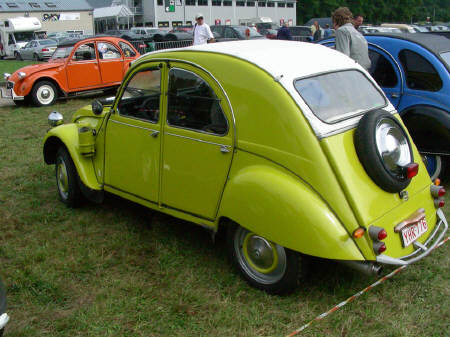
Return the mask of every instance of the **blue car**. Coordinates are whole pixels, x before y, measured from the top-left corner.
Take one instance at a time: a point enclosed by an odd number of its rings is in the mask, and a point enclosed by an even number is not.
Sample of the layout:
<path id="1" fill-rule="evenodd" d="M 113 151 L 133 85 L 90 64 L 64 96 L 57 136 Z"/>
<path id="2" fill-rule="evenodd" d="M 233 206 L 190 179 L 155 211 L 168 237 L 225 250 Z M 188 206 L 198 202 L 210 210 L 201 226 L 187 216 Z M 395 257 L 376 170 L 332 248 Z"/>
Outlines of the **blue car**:
<path id="1" fill-rule="evenodd" d="M 450 149 L 450 40 L 445 37 L 423 33 L 413 34 L 381 34 L 365 35 L 369 45 L 369 56 L 372 62 L 370 73 L 383 90 L 388 98 L 400 114 L 421 154 L 430 175 L 433 180 L 444 172 L 445 163 L 449 164 Z M 317 42 L 330 47 L 334 47 L 334 38 Z"/>

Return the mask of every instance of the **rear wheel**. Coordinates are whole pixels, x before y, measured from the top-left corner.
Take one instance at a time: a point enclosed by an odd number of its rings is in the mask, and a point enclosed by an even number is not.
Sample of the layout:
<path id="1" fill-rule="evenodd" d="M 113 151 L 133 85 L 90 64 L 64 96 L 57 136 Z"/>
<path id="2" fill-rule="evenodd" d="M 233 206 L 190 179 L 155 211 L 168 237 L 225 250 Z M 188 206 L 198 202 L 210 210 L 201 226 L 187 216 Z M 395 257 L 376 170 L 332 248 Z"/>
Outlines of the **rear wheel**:
<path id="1" fill-rule="evenodd" d="M 75 207 L 79 206 L 82 200 L 82 194 L 79 185 L 79 180 L 77 172 L 75 166 L 69 153 L 64 147 L 60 147 L 57 152 L 55 166 L 55 171 L 57 186 L 59 194 L 61 201 L 69 207 L 75 208 Z"/>
<path id="2" fill-rule="evenodd" d="M 36 61 L 40 61 L 38 54 L 34 53 L 33 56 L 33 60 Z"/>
<path id="3" fill-rule="evenodd" d="M 32 99 L 33 103 L 37 106 L 47 106 L 53 104 L 57 97 L 57 90 L 55 86 L 52 82 L 46 81 L 41 81 L 36 83 L 33 87 L 31 94 Z"/>
<path id="4" fill-rule="evenodd" d="M 229 256 L 233 264 L 248 283 L 252 286 L 272 294 L 286 294 L 291 292 L 297 287 L 300 271 L 299 254 L 272 242 L 234 223 L 230 223 L 227 229 L 227 243 Z"/>

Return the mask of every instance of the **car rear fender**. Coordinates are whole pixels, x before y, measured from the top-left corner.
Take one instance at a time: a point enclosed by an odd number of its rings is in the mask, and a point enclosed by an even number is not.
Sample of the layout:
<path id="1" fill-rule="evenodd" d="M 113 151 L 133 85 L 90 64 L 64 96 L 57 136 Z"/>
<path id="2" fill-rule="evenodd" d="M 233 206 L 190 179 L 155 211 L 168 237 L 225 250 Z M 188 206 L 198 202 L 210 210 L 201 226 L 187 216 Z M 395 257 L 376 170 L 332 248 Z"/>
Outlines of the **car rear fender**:
<path id="1" fill-rule="evenodd" d="M 425 152 L 438 153 L 450 155 L 450 113 L 440 108 L 426 105 L 418 105 L 416 106 L 410 107 L 401 112 L 402 118 L 420 152 Z"/>
<path id="2" fill-rule="evenodd" d="M 355 243 L 344 227 L 321 197 L 308 185 L 287 170 L 269 161 L 258 157 L 252 165 L 236 168 L 234 164 L 224 191 L 217 218 L 218 223 L 222 224 L 224 219 L 230 219 L 245 228 L 271 241 L 304 254 L 331 259 L 354 260 L 365 260 Z"/>
<path id="3" fill-rule="evenodd" d="M 73 161 L 80 179 L 83 184 L 89 189 L 98 191 L 103 189 L 101 184 L 99 184 L 96 176 L 92 159 L 93 157 L 82 156 L 79 150 L 78 129 L 76 124 L 70 123 L 72 124 L 65 124 L 51 129 L 47 133 L 44 139 L 43 153 L 45 163 L 50 165 L 55 163 L 57 152 L 60 146 L 64 146 L 68 151 Z"/>

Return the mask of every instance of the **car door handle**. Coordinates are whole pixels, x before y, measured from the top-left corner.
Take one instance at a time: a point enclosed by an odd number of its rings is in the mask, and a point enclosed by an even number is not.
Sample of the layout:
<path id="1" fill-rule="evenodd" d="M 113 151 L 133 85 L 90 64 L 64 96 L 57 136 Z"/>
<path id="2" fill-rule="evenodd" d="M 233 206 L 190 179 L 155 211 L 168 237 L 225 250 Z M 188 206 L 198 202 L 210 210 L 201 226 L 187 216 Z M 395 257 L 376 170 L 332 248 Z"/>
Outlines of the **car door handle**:
<path id="1" fill-rule="evenodd" d="M 222 145 L 221 147 L 220 145 L 220 151 L 225 154 L 230 152 L 230 150 L 229 146 Z"/>
<path id="2" fill-rule="evenodd" d="M 391 97 L 394 98 L 399 98 L 400 96 L 400 94 L 398 93 L 391 93 Z"/>
<path id="3" fill-rule="evenodd" d="M 160 131 L 154 130 L 149 134 L 154 138 L 156 138 L 158 136 L 159 132 Z"/>

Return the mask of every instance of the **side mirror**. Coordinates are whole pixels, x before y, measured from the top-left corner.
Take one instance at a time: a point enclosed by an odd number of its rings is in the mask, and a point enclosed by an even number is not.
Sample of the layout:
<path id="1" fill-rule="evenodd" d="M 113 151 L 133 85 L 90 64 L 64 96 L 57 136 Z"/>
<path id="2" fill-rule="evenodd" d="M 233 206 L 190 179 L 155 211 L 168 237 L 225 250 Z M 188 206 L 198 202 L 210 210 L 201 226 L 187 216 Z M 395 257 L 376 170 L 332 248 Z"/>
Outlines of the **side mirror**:
<path id="1" fill-rule="evenodd" d="M 95 115 L 99 115 L 102 114 L 103 110 L 103 106 L 101 102 L 98 100 L 94 100 L 92 103 L 92 111 Z"/>

